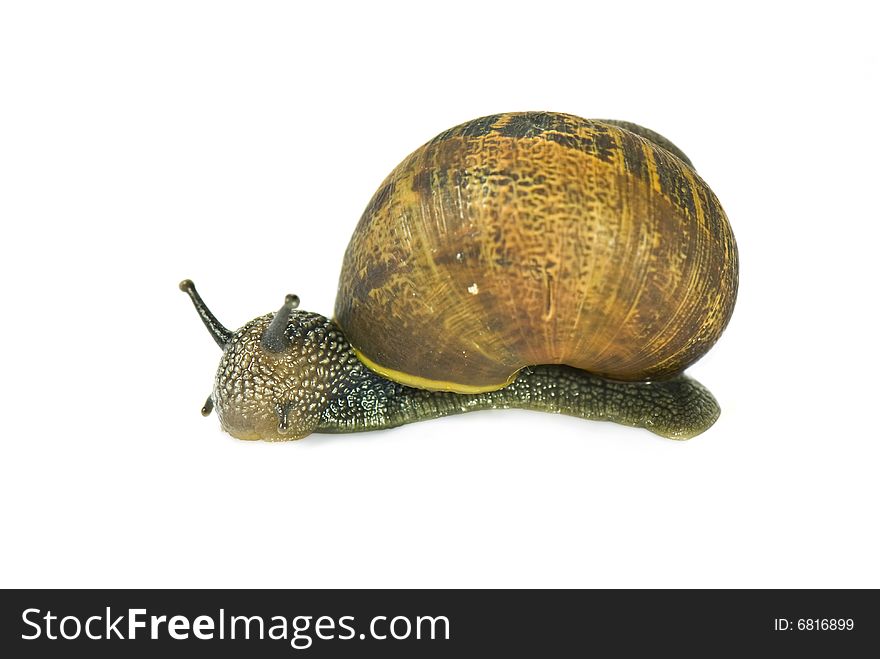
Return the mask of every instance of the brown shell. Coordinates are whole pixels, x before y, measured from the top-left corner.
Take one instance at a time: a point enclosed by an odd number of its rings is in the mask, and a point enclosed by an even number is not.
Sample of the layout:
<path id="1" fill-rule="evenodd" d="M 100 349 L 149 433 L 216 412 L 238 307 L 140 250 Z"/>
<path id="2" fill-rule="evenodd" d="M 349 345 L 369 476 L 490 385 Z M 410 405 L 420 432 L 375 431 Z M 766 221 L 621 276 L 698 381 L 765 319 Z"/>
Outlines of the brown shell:
<path id="1" fill-rule="evenodd" d="M 367 364 L 406 383 L 465 392 L 503 387 L 523 366 L 560 362 L 617 380 L 651 380 L 676 375 L 702 356 L 717 340 L 732 314 L 737 288 L 737 253 L 733 234 L 719 201 L 678 149 L 660 135 L 629 123 L 583 119 L 567 114 L 530 112 L 492 115 L 447 130 L 411 154 L 387 177 L 368 205 L 354 233 L 344 258 L 335 312 L 336 319 Z"/>

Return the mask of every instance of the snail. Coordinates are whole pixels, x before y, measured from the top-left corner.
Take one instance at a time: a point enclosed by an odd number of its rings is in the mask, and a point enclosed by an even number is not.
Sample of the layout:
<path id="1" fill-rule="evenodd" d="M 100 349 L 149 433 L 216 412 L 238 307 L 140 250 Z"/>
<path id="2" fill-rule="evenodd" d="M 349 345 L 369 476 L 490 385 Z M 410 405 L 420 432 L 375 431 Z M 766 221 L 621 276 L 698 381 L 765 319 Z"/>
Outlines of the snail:
<path id="1" fill-rule="evenodd" d="M 314 433 L 338 433 L 388 428 L 415 421 L 482 409 L 521 408 L 560 413 L 640 427 L 669 438 L 687 439 L 713 425 L 721 410 L 708 389 L 682 373 L 716 343 L 732 314 L 738 283 L 738 258 L 734 235 L 717 199 L 682 151 L 660 134 L 628 122 L 586 119 L 554 112 L 514 112 L 478 118 L 445 131 L 413 152 L 385 179 L 366 207 L 344 255 L 333 319 L 298 309 L 299 298 L 289 294 L 279 311 L 256 318 L 235 332 L 226 329 L 207 308 L 190 279 L 180 282 L 223 354 L 203 415 L 216 409 L 223 429 L 239 439 L 292 440 Z"/>

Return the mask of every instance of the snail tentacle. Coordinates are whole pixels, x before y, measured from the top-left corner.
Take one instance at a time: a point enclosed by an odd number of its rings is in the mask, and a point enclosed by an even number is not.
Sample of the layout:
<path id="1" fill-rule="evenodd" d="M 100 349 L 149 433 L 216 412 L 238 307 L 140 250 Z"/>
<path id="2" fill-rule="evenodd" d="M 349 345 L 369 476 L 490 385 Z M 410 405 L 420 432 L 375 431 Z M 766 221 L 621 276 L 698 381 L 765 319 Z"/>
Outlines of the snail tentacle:
<path id="1" fill-rule="evenodd" d="M 290 320 L 291 312 L 297 308 L 299 304 L 299 299 L 297 295 L 289 294 L 285 298 L 284 303 L 275 316 L 263 335 L 261 341 L 261 345 L 264 350 L 273 353 L 283 353 L 290 345 L 290 339 L 287 335 L 287 330 Z"/>
<path id="2" fill-rule="evenodd" d="M 188 294 L 194 306 L 205 326 L 220 348 L 224 349 L 231 340 L 233 333 L 222 325 L 209 309 L 200 296 L 191 280 L 185 279 L 179 283 L 180 290 Z"/>
<path id="3" fill-rule="evenodd" d="M 286 405 L 276 405 L 276 413 L 278 417 L 278 431 L 282 434 L 289 430 L 289 424 L 288 415 L 290 407 Z"/>

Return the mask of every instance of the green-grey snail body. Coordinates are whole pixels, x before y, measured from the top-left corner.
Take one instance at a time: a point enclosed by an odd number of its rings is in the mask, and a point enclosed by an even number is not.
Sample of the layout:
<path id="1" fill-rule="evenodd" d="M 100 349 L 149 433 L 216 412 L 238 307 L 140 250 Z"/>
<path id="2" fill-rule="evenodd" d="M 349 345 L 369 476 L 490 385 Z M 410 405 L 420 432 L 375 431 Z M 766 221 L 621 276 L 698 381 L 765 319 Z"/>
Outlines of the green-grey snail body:
<path id="1" fill-rule="evenodd" d="M 180 284 L 224 353 L 203 414 L 216 409 L 224 430 L 241 439 L 292 440 L 315 432 L 334 433 L 380 429 L 473 410 L 519 408 L 554 412 L 645 428 L 664 437 L 686 439 L 706 430 L 719 416 L 718 404 L 702 385 L 682 373 L 716 342 L 733 312 L 738 278 L 737 246 L 722 207 L 684 154 L 660 134 L 627 122 L 583 119 L 560 113 L 531 112 L 490 115 L 445 131 L 410 155 L 388 176 L 369 203 L 353 235 L 343 263 L 334 319 L 296 309 L 299 299 L 289 294 L 279 312 L 257 318 L 234 333 L 222 326 L 204 304 L 189 279 Z"/>

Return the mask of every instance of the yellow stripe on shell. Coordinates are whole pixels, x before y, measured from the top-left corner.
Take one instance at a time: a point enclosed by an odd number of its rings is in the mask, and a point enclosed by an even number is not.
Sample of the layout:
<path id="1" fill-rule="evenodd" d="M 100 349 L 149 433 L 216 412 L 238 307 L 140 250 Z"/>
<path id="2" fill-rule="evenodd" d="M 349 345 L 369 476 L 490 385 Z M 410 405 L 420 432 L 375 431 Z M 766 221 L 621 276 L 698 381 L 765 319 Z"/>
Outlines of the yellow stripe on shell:
<path id="1" fill-rule="evenodd" d="M 405 373 L 381 366 L 367 357 L 357 349 L 353 348 L 358 359 L 371 370 L 388 379 L 410 387 L 434 391 L 446 391 L 465 394 L 473 394 L 484 393 L 499 390 L 511 384 L 516 378 L 518 371 L 513 373 L 508 380 L 499 384 L 478 386 L 461 384 L 452 382 L 433 380 Z"/>

